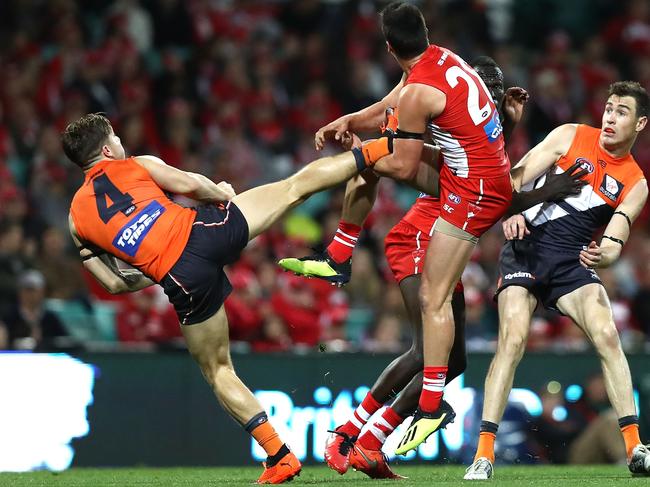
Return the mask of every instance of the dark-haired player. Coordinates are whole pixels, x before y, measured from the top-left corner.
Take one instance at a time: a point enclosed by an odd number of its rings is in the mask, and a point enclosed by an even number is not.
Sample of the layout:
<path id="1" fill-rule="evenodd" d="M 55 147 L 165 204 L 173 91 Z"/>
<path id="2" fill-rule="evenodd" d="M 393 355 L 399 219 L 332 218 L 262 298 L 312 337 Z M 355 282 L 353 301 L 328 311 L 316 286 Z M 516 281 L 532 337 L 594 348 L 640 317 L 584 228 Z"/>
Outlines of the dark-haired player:
<path id="1" fill-rule="evenodd" d="M 346 472 L 349 465 L 374 478 L 396 478 L 380 449 L 393 430 L 415 411 L 421 389 L 422 353 L 422 324 L 418 301 L 418 292 L 425 253 L 429 243 L 431 230 L 440 213 L 440 201 L 438 197 L 422 193 L 408 212 L 386 237 L 385 250 L 388 263 L 400 288 L 413 330 L 413 342 L 411 348 L 388 365 L 349 420 L 337 428 L 326 444 L 325 453 L 326 463 L 341 474 Z M 344 283 L 350 279 L 350 262 L 356 239 L 375 199 L 379 179 L 370 171 L 348 182 L 338 233 L 324 253 L 299 259 L 284 259 L 279 262 L 281 266 L 294 272 Z M 502 107 L 504 119 L 504 133 L 509 134 L 521 117 L 527 94 L 522 88 L 509 88 L 506 97 L 502 71 L 491 57 L 481 56 L 470 63 L 484 81 L 497 105 Z M 462 286 L 459 281 L 452 298 L 455 329 L 455 340 L 450 356 L 447 383 L 464 371 L 466 362 L 464 340 L 464 300 Z M 538 202 L 575 193 L 576 187 L 573 174 L 569 171 L 535 192 L 514 196 L 521 210 Z M 317 147 L 321 146 L 324 132 L 330 135 L 344 124 L 353 129 L 372 122 L 372 113 L 385 110 L 393 101 L 390 94 L 382 100 L 360 112 L 342 117 L 319 130 L 315 136 Z M 361 429 L 371 415 L 398 393 L 398 397 L 367 430 L 361 437 L 357 438 Z"/>
<path id="2" fill-rule="evenodd" d="M 85 267 L 111 293 L 134 291 L 158 283 L 163 287 L 178 315 L 189 350 L 225 410 L 252 435 L 269 456 L 258 483 L 273 484 L 285 482 L 299 474 L 302 465 L 279 437 L 257 399 L 235 374 L 229 351 L 228 323 L 222 304 L 232 289 L 222 267 L 235 261 L 248 241 L 267 229 L 289 209 L 299 204 L 312 194 L 345 181 L 388 152 L 386 140 L 336 156 L 316 160 L 285 180 L 252 189 L 236 196 L 231 186 L 224 182 L 216 184 L 204 176 L 179 170 L 152 156 L 126 157 L 125 151 L 108 120 L 100 114 L 89 114 L 68 125 L 61 137 L 66 156 L 85 172 L 85 181 L 72 200 L 69 219 L 70 230 Z M 182 207 L 167 197 L 166 192 L 185 195 L 204 203 L 196 209 Z M 136 268 L 126 271 L 118 268 L 118 259 Z"/>
<path id="3" fill-rule="evenodd" d="M 641 444 L 629 366 L 621 346 L 608 297 L 595 269 L 607 267 L 617 260 L 630 234 L 631 227 L 646 202 L 648 191 L 646 179 L 630 152 L 639 132 L 646 127 L 649 105 L 648 94 L 638 83 L 626 81 L 611 84 L 600 129 L 570 123 L 556 128 L 539 144 L 528 152 L 511 172 L 516 190 L 540 186 L 550 171 L 562 172 L 576 163 L 588 172 L 582 177 L 587 183 L 579 194 L 557 202 L 538 205 L 502 223 L 508 240 L 500 254 L 497 296 L 500 322 L 497 350 L 486 377 L 484 402 L 479 441 L 474 463 L 467 469 L 465 480 L 485 480 L 492 477 L 495 438 L 513 382 L 514 373 L 524 351 L 532 314 L 538 303 L 569 316 L 588 336 L 599 355 L 609 398 L 619 418 L 619 423 L 626 447 L 629 470 L 636 474 L 650 472 L 650 450 Z M 606 225 L 600 244 L 593 240 L 595 232 Z"/>
<path id="4" fill-rule="evenodd" d="M 472 68 L 453 52 L 429 43 L 427 29 L 421 12 L 410 3 L 392 3 L 381 12 L 382 29 L 388 49 L 406 74 L 401 87 L 396 88 L 399 121 L 392 154 L 385 158 L 389 176 L 399 180 L 410 179 L 417 168 L 423 148 L 425 131 L 429 130 L 442 155 L 440 178 L 441 213 L 434 226 L 424 261 L 419 296 L 423 327 L 423 383 L 417 411 L 412 424 L 396 453 L 403 453 L 416 447 L 432 433 L 447 424 L 452 418 L 451 408 L 441 401 L 446 380 L 449 356 L 454 340 L 454 323 L 451 304 L 454 289 L 479 237 L 501 218 L 511 204 L 512 194 L 509 172 L 510 166 L 505 150 L 501 124 L 497 109 L 484 83 Z"/>

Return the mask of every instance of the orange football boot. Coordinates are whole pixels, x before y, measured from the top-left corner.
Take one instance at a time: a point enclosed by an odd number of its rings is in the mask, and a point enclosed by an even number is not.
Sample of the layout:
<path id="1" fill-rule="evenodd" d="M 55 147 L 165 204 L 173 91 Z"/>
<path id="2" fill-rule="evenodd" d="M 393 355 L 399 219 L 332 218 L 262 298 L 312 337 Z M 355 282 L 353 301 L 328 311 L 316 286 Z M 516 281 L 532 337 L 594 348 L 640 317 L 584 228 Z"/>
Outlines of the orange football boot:
<path id="1" fill-rule="evenodd" d="M 280 484 L 291 480 L 300 474 L 301 470 L 301 464 L 297 457 L 291 452 L 289 452 L 280 459 L 277 463 L 272 466 L 267 466 L 266 462 L 263 463 L 265 469 L 257 481 L 258 484 Z"/>

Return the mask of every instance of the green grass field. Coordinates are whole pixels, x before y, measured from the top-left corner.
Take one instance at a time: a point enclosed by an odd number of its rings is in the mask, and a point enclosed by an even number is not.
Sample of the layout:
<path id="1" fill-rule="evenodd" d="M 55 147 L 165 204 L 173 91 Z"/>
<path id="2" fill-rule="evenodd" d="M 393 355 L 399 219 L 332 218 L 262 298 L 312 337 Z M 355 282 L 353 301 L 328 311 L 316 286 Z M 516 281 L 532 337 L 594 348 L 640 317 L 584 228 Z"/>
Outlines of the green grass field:
<path id="1" fill-rule="evenodd" d="M 135 468 L 113 469 L 72 469 L 61 473 L 39 472 L 23 474 L 0 473 L 0 485 L 13 487 L 30 486 L 94 487 L 109 486 L 188 486 L 250 486 L 261 472 L 261 468 L 247 467 L 224 467 L 220 468 Z M 502 486 L 515 486 L 528 485 L 561 487 L 578 485 L 583 486 L 648 485 L 650 478 L 633 478 L 624 466 L 535 466 L 531 467 L 497 467 L 495 478 L 487 485 Z M 292 487 L 304 486 L 363 486 L 395 484 L 401 487 L 441 485 L 469 485 L 461 480 L 465 469 L 461 466 L 432 466 L 398 466 L 394 469 L 401 474 L 409 476 L 409 480 L 397 481 L 374 481 L 357 472 L 351 471 L 344 476 L 340 476 L 323 466 L 304 468 L 301 476 L 289 483 Z"/>

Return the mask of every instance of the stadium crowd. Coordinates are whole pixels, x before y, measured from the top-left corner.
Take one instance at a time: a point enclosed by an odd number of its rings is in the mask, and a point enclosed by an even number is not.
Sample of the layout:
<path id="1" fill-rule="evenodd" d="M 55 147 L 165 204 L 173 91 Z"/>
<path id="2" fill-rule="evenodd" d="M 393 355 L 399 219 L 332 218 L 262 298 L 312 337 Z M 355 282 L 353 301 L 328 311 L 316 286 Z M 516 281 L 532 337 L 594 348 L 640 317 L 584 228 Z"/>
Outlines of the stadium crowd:
<path id="1" fill-rule="evenodd" d="M 73 316 L 95 317 L 108 312 L 108 326 L 82 337 L 162 346 L 175 343 L 181 337 L 175 315 L 158 286 L 125 296 L 110 296 L 84 273 L 67 234 L 67 210 L 82 177 L 63 154 L 58 135 L 68 122 L 88 112 L 105 112 L 130 154 L 157 154 L 169 164 L 230 182 L 237 191 L 286 175 L 319 155 L 313 145 L 313 133 L 328 121 L 380 99 L 399 79 L 401 72 L 384 47 L 376 13 L 385 2 L 365 0 L 303 0 L 299 1 L 185 0 L 43 0 L 0 3 L 0 182 L 0 348 L 21 349 L 69 344 L 61 335 L 80 341 Z M 605 0 L 536 0 L 527 2 L 478 0 L 418 1 L 429 25 L 435 26 L 431 41 L 450 48 L 469 61 L 478 55 L 491 54 L 503 69 L 507 86 L 523 86 L 532 94 L 521 125 L 516 130 L 508 152 L 513 163 L 558 124 L 575 121 L 598 126 L 607 87 L 615 79 L 636 79 L 650 91 L 650 4 L 644 0 L 613 2 Z M 383 237 L 410 205 L 417 194 L 386 179 L 354 256 L 352 281 L 344 289 L 278 272 L 277 258 L 309 254 L 310 248 L 328 241 L 337 227 L 343 189 L 317 196 L 247 247 L 242 260 L 228 271 L 235 291 L 226 303 L 233 341 L 258 352 L 303 349 L 398 351 L 404 348 L 407 319 L 398 289 L 383 259 Z M 612 269 L 598 270 L 613 304 L 615 319 L 627 350 L 650 348 L 650 212 L 646 207 L 620 260 Z M 496 279 L 496 263 L 504 236 L 497 226 L 483 237 L 464 275 L 469 349 L 480 350 L 493 348 L 497 322 L 492 295 Z M 531 349 L 584 350 L 589 344 L 569 319 L 541 311 L 535 318 L 529 345 Z M 644 172 L 650 169 L 650 131 L 644 130 L 633 151 Z"/>

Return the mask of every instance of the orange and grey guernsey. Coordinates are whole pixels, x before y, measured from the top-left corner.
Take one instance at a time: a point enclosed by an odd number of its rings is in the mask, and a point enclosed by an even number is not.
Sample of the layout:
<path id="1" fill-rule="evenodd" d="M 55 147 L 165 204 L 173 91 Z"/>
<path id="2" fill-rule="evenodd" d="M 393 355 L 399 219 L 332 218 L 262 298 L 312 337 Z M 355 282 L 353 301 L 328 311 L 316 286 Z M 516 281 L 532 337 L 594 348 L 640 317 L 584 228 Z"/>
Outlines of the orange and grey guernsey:
<path id="1" fill-rule="evenodd" d="M 524 239 L 533 241 L 542 246 L 560 250 L 579 251 L 593 239 L 594 233 L 609 222 L 616 208 L 636 184 L 646 178 L 631 154 L 617 158 L 607 153 L 599 144 L 601 130 L 585 125 L 578 125 L 570 149 L 557 161 L 555 170 L 562 173 L 576 162 L 580 162 L 580 168 L 589 171 L 581 178 L 587 182 L 579 195 L 568 197 L 558 202 L 539 204 L 525 211 L 524 214 L 532 233 Z M 528 190 L 539 187 L 544 183 L 546 176 L 544 175 L 521 189 Z"/>
<path id="2" fill-rule="evenodd" d="M 138 269 L 158 283 L 178 260 L 186 245 L 196 216 L 196 211 L 174 203 L 154 181 L 146 170 L 132 158 L 121 160 L 102 160 L 86 172 L 84 182 L 73 198 L 70 211 L 77 233 L 82 240 L 98 247 Z"/>

